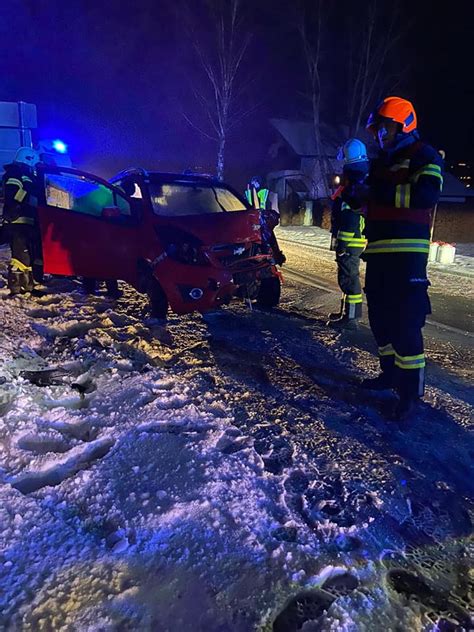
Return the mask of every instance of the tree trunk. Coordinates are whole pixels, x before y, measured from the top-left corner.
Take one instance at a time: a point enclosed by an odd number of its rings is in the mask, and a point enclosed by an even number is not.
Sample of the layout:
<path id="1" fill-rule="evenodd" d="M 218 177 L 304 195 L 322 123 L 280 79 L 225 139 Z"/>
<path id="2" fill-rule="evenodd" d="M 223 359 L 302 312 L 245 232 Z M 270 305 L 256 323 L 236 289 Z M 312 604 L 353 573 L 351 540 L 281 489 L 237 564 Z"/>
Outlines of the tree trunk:
<path id="1" fill-rule="evenodd" d="M 222 181 L 224 178 L 224 157 L 226 138 L 224 134 L 219 137 L 218 144 L 217 167 L 217 175 L 218 179 Z"/>

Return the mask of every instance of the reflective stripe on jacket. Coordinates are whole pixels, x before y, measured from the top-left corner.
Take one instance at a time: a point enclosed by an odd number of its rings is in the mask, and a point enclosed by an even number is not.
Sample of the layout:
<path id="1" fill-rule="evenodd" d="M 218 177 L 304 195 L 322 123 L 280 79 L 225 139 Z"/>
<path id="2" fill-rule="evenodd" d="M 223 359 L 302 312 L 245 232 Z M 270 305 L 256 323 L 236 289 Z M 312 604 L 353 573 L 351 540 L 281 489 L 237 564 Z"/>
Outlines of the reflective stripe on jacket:
<path id="1" fill-rule="evenodd" d="M 269 190 L 266 188 L 262 188 L 257 191 L 257 195 L 259 202 L 259 206 L 260 210 L 266 210 L 267 208 L 267 204 L 269 196 Z"/>
<path id="2" fill-rule="evenodd" d="M 365 247 L 366 243 L 366 239 L 364 234 L 365 220 L 361 213 L 361 209 L 353 210 L 350 205 L 338 197 L 333 203 L 332 212 L 332 227 L 331 232 L 337 239 L 337 245 L 346 249 L 354 254 L 361 253 Z"/>

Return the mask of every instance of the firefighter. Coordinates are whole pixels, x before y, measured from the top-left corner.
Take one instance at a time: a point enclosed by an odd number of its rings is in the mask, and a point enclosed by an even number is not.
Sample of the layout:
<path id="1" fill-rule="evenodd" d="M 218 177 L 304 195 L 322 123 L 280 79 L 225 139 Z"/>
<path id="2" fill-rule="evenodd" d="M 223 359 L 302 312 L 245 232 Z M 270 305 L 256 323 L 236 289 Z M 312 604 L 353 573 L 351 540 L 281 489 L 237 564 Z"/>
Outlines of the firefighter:
<path id="1" fill-rule="evenodd" d="M 245 196 L 249 204 L 260 210 L 260 220 L 262 236 L 262 240 L 267 248 L 271 249 L 275 263 L 281 266 L 287 261 L 284 254 L 280 249 L 274 231 L 279 222 L 279 212 L 272 208 L 269 189 L 263 186 L 263 178 L 257 176 L 253 176 L 245 191 Z"/>
<path id="2" fill-rule="evenodd" d="M 33 292 L 34 286 L 33 271 L 40 278 L 42 266 L 41 243 L 37 226 L 36 211 L 39 193 L 39 184 L 36 172 L 36 166 L 40 160 L 40 156 L 36 150 L 28 147 L 21 147 L 17 152 L 12 163 L 5 166 L 5 173 L 3 177 L 4 205 L 3 215 L 12 255 L 8 272 L 8 286 L 11 296 Z"/>
<path id="3" fill-rule="evenodd" d="M 367 127 L 374 135 L 380 147 L 380 156 L 371 166 L 367 189 L 364 184 L 353 187 L 352 194 L 367 198 L 366 235 L 368 242 L 363 257 L 367 262 L 365 283 L 370 325 L 378 346 L 381 372 L 376 378 L 363 380 L 363 388 L 382 390 L 395 388 L 399 397 L 394 413 L 396 419 L 407 419 L 413 414 L 424 392 L 425 362 L 422 332 L 426 317 L 431 311 L 428 293 L 427 263 L 430 243 L 430 215 L 438 201 L 443 182 L 443 162 L 438 152 L 420 139 L 417 129 L 417 117 L 412 103 L 402 98 L 393 96 L 384 99 L 369 116 Z"/>
<path id="4" fill-rule="evenodd" d="M 342 293 L 340 311 L 329 315 L 328 325 L 337 329 L 355 329 L 362 314 L 362 290 L 359 276 L 360 258 L 366 243 L 364 235 L 364 219 L 362 205 L 357 198 L 350 198 L 346 202 L 340 197 L 346 187 L 352 184 L 363 184 L 367 177 L 369 166 L 365 144 L 354 138 L 346 142 L 339 153 L 338 159 L 344 161 L 342 183 L 334 195 L 331 219 L 331 232 L 335 242 L 336 259 L 338 270 L 338 283 Z"/>

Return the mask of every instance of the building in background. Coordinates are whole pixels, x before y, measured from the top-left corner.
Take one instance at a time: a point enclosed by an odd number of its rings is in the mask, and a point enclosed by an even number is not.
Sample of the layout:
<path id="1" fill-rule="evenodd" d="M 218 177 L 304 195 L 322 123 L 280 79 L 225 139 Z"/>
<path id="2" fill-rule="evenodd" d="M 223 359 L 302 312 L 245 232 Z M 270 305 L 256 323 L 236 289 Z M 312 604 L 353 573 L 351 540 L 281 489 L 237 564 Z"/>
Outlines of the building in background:
<path id="1" fill-rule="evenodd" d="M 37 128 L 37 113 L 35 105 L 23 102 L 0 102 L 0 169 L 2 170 L 3 165 L 12 162 L 18 148 L 24 146 L 29 147 L 33 147 L 33 136 L 34 132 Z"/>
<path id="2" fill-rule="evenodd" d="M 3 173 L 3 165 L 11 163 L 19 147 L 34 147 L 40 150 L 50 164 L 56 164 L 60 166 L 71 166 L 71 160 L 67 150 L 67 145 L 59 139 L 45 139 L 41 137 L 41 133 L 38 127 L 36 105 L 24 102 L 2 102 L 0 104 L 0 173 Z"/>

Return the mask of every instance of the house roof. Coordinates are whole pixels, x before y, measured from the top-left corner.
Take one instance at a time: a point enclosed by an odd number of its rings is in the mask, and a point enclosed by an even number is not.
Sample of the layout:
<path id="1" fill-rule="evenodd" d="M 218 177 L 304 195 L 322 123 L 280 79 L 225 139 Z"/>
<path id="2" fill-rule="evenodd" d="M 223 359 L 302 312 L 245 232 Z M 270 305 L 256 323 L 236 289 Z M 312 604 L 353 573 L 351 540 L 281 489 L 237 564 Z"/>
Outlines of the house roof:
<path id="1" fill-rule="evenodd" d="M 300 121 L 276 118 L 271 118 L 270 122 L 297 154 L 301 156 L 313 157 L 317 157 L 316 144 L 315 144 L 313 123 L 309 121 Z M 343 125 L 335 126 L 331 126 L 321 123 L 321 130 L 322 142 L 325 155 L 330 158 L 336 158 L 339 149 L 348 136 L 348 127 Z"/>

